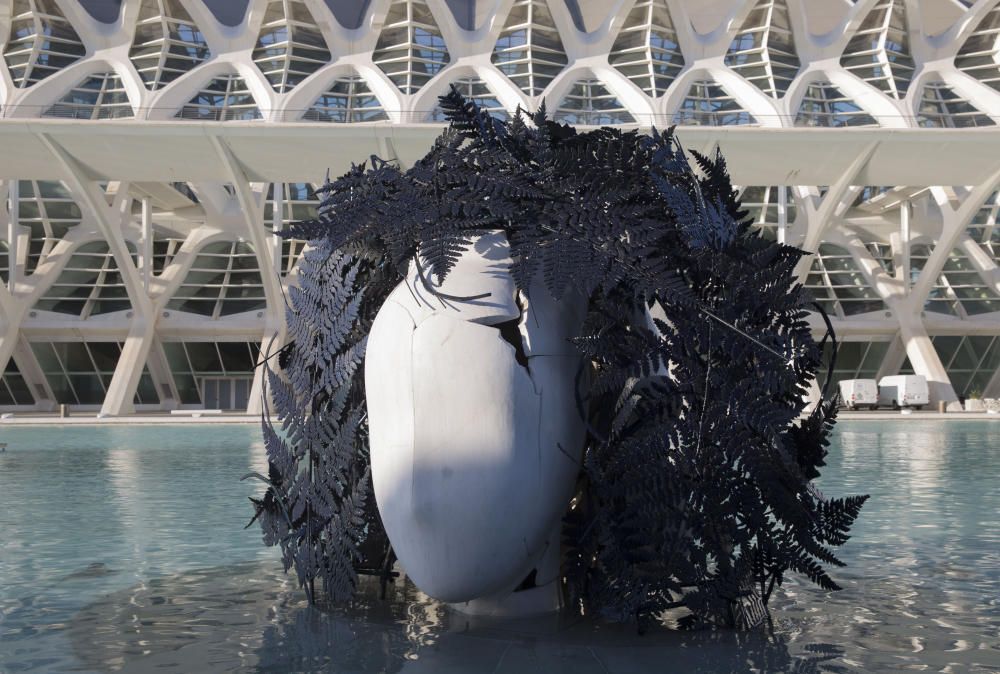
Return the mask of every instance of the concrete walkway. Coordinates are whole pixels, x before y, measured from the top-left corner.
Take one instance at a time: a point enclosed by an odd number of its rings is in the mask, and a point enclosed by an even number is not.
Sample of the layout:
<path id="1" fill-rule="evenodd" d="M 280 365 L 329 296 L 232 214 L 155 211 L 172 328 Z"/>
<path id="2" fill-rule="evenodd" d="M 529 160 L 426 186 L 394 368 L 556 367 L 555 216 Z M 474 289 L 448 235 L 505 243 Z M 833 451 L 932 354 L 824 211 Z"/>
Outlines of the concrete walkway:
<path id="1" fill-rule="evenodd" d="M 17 413 L 7 418 L 0 418 L 0 429 L 4 426 L 41 426 L 64 425 L 175 425 L 208 424 L 260 424 L 260 416 L 246 413 L 221 413 L 203 414 L 198 417 L 186 414 L 182 415 L 160 414 L 138 414 L 116 417 L 97 417 L 96 413 L 84 413 L 80 412 L 63 418 L 56 414 L 30 413 Z"/>
<path id="2" fill-rule="evenodd" d="M 8 418 L 0 418 L 0 426 L 65 425 L 176 425 L 205 424 L 259 424 L 261 419 L 258 415 L 235 412 L 205 413 L 198 417 L 187 415 L 173 415 L 168 413 L 150 414 L 136 414 L 118 417 L 97 417 L 95 413 L 80 413 L 61 418 L 58 414 L 32 413 L 17 413 Z M 954 412 L 942 413 L 927 410 L 906 412 L 888 410 L 866 411 L 852 411 L 842 410 L 838 412 L 838 420 L 856 420 L 879 421 L 908 419 L 913 420 L 965 421 L 982 420 L 1000 421 L 1000 414 L 993 414 L 985 412 Z"/>
<path id="3" fill-rule="evenodd" d="M 963 411 L 942 413 L 935 411 L 924 410 L 902 411 L 883 410 L 869 411 L 854 411 L 840 410 L 837 416 L 838 420 L 869 420 L 873 421 L 900 420 L 904 419 L 911 420 L 967 421 L 978 420 L 991 420 L 1000 421 L 1000 415 L 986 412 L 967 412 Z"/>

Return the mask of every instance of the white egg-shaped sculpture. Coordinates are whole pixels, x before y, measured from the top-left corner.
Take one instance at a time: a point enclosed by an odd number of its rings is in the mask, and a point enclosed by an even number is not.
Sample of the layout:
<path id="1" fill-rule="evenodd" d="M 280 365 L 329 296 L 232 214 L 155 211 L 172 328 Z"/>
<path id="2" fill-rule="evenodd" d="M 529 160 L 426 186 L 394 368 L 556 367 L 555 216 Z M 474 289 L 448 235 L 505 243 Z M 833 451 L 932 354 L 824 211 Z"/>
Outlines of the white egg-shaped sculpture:
<path id="1" fill-rule="evenodd" d="M 560 524 L 578 477 L 585 432 L 575 396 L 582 359 L 568 339 L 579 334 L 587 303 L 578 295 L 556 302 L 542 286 L 519 296 L 509 272 L 509 247 L 502 232 L 478 237 L 439 287 L 412 268 L 378 313 L 368 339 L 365 373 L 374 493 L 384 527 L 405 572 L 424 593 L 472 613 L 524 613 L 557 609 Z M 532 590 L 514 591 L 534 570 Z"/>

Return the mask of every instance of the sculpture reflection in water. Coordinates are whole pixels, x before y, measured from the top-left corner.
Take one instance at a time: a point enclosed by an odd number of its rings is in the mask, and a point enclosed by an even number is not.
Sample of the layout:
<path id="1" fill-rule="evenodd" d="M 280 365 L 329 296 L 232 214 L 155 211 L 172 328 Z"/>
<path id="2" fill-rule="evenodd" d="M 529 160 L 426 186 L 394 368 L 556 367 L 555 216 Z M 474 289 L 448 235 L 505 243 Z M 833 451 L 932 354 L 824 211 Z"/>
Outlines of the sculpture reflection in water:
<path id="1" fill-rule="evenodd" d="M 64 627 L 79 669 L 98 671 L 156 671 L 165 674 L 188 674 L 195 671 L 358 672 L 440 671 L 496 671 L 501 661 L 516 672 L 520 655 L 556 667 L 626 671 L 670 661 L 675 670 L 694 673 L 741 671 L 825 671 L 821 665 L 842 653 L 837 648 L 795 637 L 725 631 L 684 632 L 659 630 L 644 637 L 643 648 L 636 650 L 634 630 L 629 626 L 607 626 L 579 616 L 550 615 L 499 625 L 489 618 L 463 616 L 428 598 L 409 582 L 396 582 L 382 598 L 376 579 L 362 579 L 352 601 L 318 611 L 307 605 L 300 592 L 270 564 L 246 564 L 204 569 L 154 578 L 137 586 L 110 593 L 83 607 Z"/>
<path id="2" fill-rule="evenodd" d="M 837 401 L 830 395 L 803 417 L 808 388 L 822 353 L 805 318 L 810 300 L 793 276 L 803 251 L 758 236 L 740 206 L 722 160 L 694 154 L 696 171 L 671 131 L 644 133 L 607 128 L 580 133 L 539 113 L 498 121 L 453 91 L 441 103 L 451 123 L 424 158 L 407 171 L 374 157 L 326 186 L 317 219 L 292 225 L 286 235 L 310 240 L 287 311 L 288 341 L 267 373 L 275 420 L 264 419 L 268 490 L 254 505 L 268 545 L 281 545 L 286 570 L 294 568 L 311 601 L 349 599 L 361 573 L 379 576 L 385 585 L 399 566 L 422 590 L 471 614 L 522 615 L 566 606 L 617 621 L 644 621 L 677 609 L 683 626 L 714 624 L 748 627 L 765 620 L 772 592 L 792 570 L 827 590 L 838 589 L 823 565 L 841 565 L 831 548 L 842 544 L 867 497 L 827 498 L 811 485 L 823 464 Z"/>

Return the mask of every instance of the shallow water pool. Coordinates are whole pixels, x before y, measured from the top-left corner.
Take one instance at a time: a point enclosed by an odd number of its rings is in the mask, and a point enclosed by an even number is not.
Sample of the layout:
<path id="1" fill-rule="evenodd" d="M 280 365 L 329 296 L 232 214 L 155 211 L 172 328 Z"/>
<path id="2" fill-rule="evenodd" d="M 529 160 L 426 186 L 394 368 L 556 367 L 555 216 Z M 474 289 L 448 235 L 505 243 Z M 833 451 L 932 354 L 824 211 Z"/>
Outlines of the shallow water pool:
<path id="1" fill-rule="evenodd" d="M 849 566 L 833 573 L 845 590 L 828 595 L 792 577 L 773 602 L 774 633 L 654 631 L 639 638 L 632 629 L 559 616 L 517 621 L 472 621 L 452 613 L 405 585 L 379 602 L 369 587 L 353 605 L 327 614 L 306 607 L 292 581 L 282 575 L 277 553 L 260 545 L 258 528 L 242 529 L 251 512 L 245 497 L 259 493 L 259 484 L 238 481 L 243 472 L 265 469 L 259 429 L 249 425 L 93 427 L 65 426 L 0 428 L 0 441 L 9 444 L 0 461 L 0 672 L 213 671 L 597 672 L 896 671 L 1000 672 L 1000 421 L 841 421 L 820 487 L 830 495 L 871 493 L 852 540 L 839 551 Z"/>

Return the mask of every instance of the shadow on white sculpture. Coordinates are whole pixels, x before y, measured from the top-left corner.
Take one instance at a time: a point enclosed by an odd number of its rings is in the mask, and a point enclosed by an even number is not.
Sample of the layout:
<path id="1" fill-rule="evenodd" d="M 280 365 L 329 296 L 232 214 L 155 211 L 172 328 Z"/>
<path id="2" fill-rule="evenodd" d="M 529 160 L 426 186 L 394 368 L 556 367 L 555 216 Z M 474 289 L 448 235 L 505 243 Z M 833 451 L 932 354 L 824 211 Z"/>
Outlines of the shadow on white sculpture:
<path id="1" fill-rule="evenodd" d="M 578 413 L 575 389 L 582 358 L 568 339 L 580 333 L 587 302 L 579 295 L 555 301 L 543 286 L 532 290 L 529 297 L 519 294 L 509 272 L 510 261 L 506 236 L 496 232 L 477 238 L 439 287 L 412 268 L 380 310 L 369 335 L 365 373 L 370 432 L 372 478 L 378 509 L 394 550 L 408 576 L 429 595 L 470 614 L 511 615 L 557 610 L 560 605 L 559 581 L 561 521 L 573 493 L 585 437 L 585 424 Z"/>

